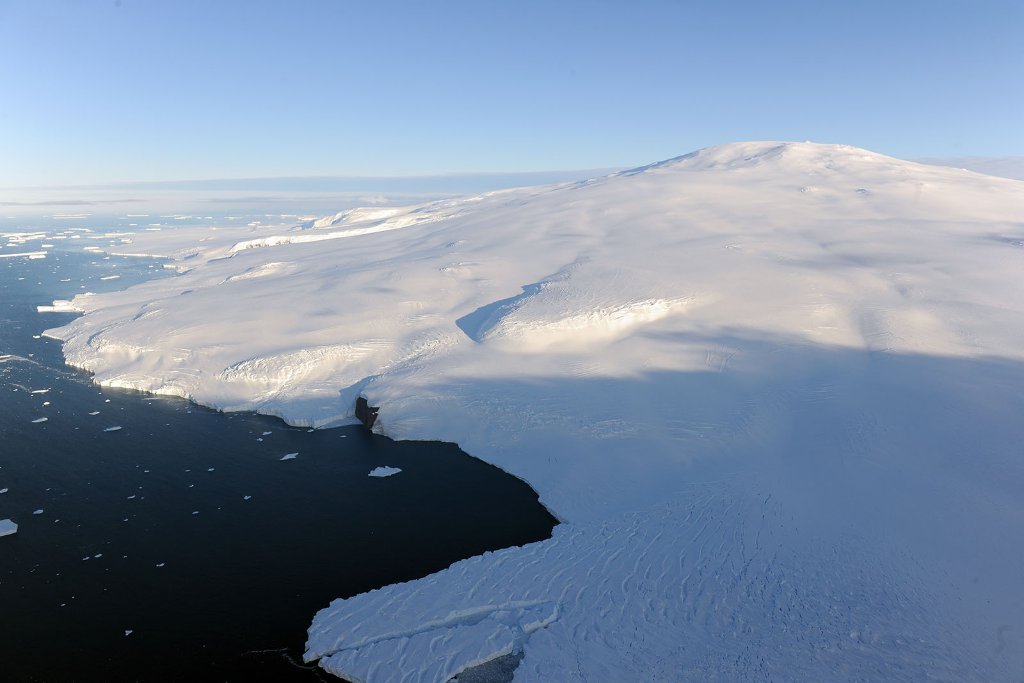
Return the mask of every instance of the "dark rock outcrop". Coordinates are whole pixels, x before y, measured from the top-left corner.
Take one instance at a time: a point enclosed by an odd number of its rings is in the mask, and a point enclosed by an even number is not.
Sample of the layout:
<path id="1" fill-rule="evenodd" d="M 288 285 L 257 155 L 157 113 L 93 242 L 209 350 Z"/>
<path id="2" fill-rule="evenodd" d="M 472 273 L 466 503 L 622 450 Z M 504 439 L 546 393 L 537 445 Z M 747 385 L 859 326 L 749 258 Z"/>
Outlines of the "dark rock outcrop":
<path id="1" fill-rule="evenodd" d="M 355 406 L 355 417 L 360 420 L 367 429 L 371 431 L 378 415 L 379 407 L 369 406 L 365 398 L 361 396 L 357 398 Z"/>

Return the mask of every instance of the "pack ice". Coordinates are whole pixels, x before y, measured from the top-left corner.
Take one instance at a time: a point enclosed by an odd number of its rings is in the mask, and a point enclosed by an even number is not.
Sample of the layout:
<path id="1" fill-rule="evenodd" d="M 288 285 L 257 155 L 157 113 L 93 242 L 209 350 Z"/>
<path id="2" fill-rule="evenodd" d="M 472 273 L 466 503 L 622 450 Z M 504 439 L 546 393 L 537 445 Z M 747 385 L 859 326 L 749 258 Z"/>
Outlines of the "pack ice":
<path id="1" fill-rule="evenodd" d="M 188 272 L 116 292 L 74 299 L 85 315 L 47 334 L 62 339 L 68 363 L 92 371 L 98 383 L 182 396 L 225 410 L 257 410 L 308 428 L 350 422 L 357 396 L 380 408 L 374 430 L 397 439 L 443 439 L 526 480 L 561 521 L 550 540 L 470 558 L 425 578 L 336 601 L 313 617 L 305 658 L 353 681 L 441 681 L 505 653 L 523 653 L 516 681 L 762 680 L 1017 681 L 1024 665 L 1024 373 L 1024 183 L 898 160 L 849 146 L 758 142 L 724 145 L 582 183 L 519 189 L 405 207 L 350 211 L 291 228 L 257 228 L 184 247 L 188 233 L 148 233 L 135 237 L 138 253 L 189 255 Z"/>

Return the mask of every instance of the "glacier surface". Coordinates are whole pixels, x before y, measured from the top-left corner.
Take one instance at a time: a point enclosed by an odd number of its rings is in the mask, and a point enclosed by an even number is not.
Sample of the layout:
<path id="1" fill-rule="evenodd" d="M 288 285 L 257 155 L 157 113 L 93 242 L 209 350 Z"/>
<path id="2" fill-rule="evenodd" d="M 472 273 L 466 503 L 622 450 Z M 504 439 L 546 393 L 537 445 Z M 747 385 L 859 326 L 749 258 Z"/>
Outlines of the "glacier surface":
<path id="1" fill-rule="evenodd" d="M 1024 182 L 898 160 L 849 146 L 758 142 L 725 145 L 585 182 L 495 192 L 407 207 L 354 210 L 298 226 L 215 232 L 185 229 L 134 235 L 126 251 L 174 256 L 180 275 L 56 305 L 85 314 L 48 335 L 62 339 L 68 363 L 91 371 L 99 383 L 181 396 L 225 410 L 257 410 L 310 428 L 350 423 L 358 396 L 381 408 L 373 429 L 396 439 L 443 439 L 528 481 L 561 523 L 547 541 L 473 557 L 430 576 L 334 602 L 312 618 L 305 659 L 352 681 L 441 681 L 498 656 L 522 652 L 516 681 L 747 680 L 1018 681 L 1024 672 L 1024 392 Z"/>

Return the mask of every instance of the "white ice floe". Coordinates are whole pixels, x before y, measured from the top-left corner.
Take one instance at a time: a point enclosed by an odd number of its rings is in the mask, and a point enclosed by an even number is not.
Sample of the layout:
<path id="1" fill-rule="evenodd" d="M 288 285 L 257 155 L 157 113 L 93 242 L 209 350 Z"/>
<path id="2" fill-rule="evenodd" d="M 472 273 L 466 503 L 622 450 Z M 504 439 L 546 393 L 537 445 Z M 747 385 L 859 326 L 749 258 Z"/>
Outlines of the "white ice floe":
<path id="1" fill-rule="evenodd" d="M 44 514 L 44 510 L 42 509 L 35 509 L 32 514 L 35 515 L 40 515 Z"/>
<path id="2" fill-rule="evenodd" d="M 23 257 L 32 260 L 45 258 L 47 255 L 47 251 L 36 251 L 32 252 L 6 253 L 0 253 L 0 258 L 14 258 Z"/>
<path id="3" fill-rule="evenodd" d="M 99 415 L 100 413 L 100 411 L 92 411 L 87 414 L 91 416 Z"/>
<path id="4" fill-rule="evenodd" d="M 32 420 L 32 423 L 40 423 L 47 422 L 49 418 L 45 417 L 41 417 Z"/>
<path id="5" fill-rule="evenodd" d="M 0 519 L 0 537 L 16 534 L 18 530 L 18 525 L 9 519 Z"/>
<path id="6" fill-rule="evenodd" d="M 104 432 L 112 432 L 121 430 L 123 428 L 120 426 L 111 426 L 103 429 Z"/>
<path id="7" fill-rule="evenodd" d="M 300 454 L 297 452 L 293 453 L 290 453 L 285 455 L 280 458 L 281 461 L 288 460 L 292 460 L 296 458 Z"/>
<path id="8" fill-rule="evenodd" d="M 305 657 L 353 681 L 439 680 L 514 650 L 524 653 L 515 681 L 766 680 L 1014 680 L 1024 669 L 1024 502 L 1020 444 L 1024 442 L 1024 248 L 1024 183 L 918 164 L 840 145 L 762 142 L 726 145 L 581 183 L 503 191 L 391 210 L 350 212 L 291 228 L 252 225 L 218 232 L 206 243 L 178 230 L 136 235 L 133 249 L 176 257 L 184 273 L 117 292 L 74 299 L 85 315 L 48 334 L 63 339 L 67 362 L 93 372 L 98 383 L 186 397 L 219 409 L 259 411 L 307 428 L 351 423 L 357 397 L 381 408 L 373 430 L 396 439 L 447 440 L 529 482 L 561 523 L 550 540 L 473 557 L 427 577 L 336 601 L 314 616 Z"/>
<path id="9" fill-rule="evenodd" d="M 400 468 L 387 466 L 382 466 L 375 468 L 369 472 L 368 476 L 373 477 L 389 477 L 397 474 L 402 471 Z"/>

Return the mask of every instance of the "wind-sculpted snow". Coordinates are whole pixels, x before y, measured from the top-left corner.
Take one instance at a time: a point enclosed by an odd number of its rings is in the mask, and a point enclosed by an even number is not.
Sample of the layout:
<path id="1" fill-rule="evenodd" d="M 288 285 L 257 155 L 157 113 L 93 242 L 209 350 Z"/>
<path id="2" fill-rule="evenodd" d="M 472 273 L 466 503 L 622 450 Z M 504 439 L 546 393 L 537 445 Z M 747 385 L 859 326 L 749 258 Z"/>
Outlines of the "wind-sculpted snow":
<path id="1" fill-rule="evenodd" d="M 226 283 L 235 282 L 284 273 L 293 271 L 296 264 L 285 262 L 272 262 L 260 266 L 256 266 L 246 270 L 245 272 L 227 277 L 224 281 Z"/>
<path id="2" fill-rule="evenodd" d="M 586 182 L 493 193 L 414 206 L 353 210 L 298 226 L 260 226 L 206 233 L 192 245 L 173 231 L 136 236 L 132 249 L 175 256 L 186 273 L 114 293 L 77 298 L 61 307 L 86 314 L 49 334 L 64 339 L 67 362 L 91 370 L 99 383 L 181 395 L 223 409 L 253 409 L 317 427 L 351 422 L 357 397 L 381 408 L 373 429 L 397 439 L 445 439 L 529 482 L 562 523 L 549 541 L 472 558 L 427 578 L 336 601 L 313 619 L 306 658 L 352 681 L 439 681 L 511 651 L 524 654 L 515 680 L 559 681 L 714 680 L 1018 681 L 1024 674 L 1024 466 L 1024 393 L 1024 183 L 906 162 L 850 147 L 796 143 L 745 143 L 718 147 Z"/>
<path id="3" fill-rule="evenodd" d="M 523 286 L 520 295 L 487 304 L 454 322 L 474 341 L 501 344 L 511 350 L 528 351 L 566 350 L 571 347 L 606 342 L 612 337 L 621 336 L 632 328 L 666 316 L 676 307 L 686 303 L 687 298 L 666 299 L 658 296 L 656 283 L 647 282 L 643 272 L 586 268 L 577 261 L 540 282 Z M 623 296 L 624 289 L 630 293 L 628 297 Z"/>
<path id="4" fill-rule="evenodd" d="M 300 233 L 289 233 L 257 238 L 240 242 L 231 247 L 231 253 L 247 249 L 341 239 L 394 230 L 451 219 L 460 215 L 468 202 L 473 202 L 475 198 L 437 202 L 425 207 L 414 207 L 406 209 L 386 208 L 354 209 L 339 213 L 330 218 L 313 221 L 311 227 L 317 230 Z M 340 230 L 323 230 L 340 226 Z"/>

